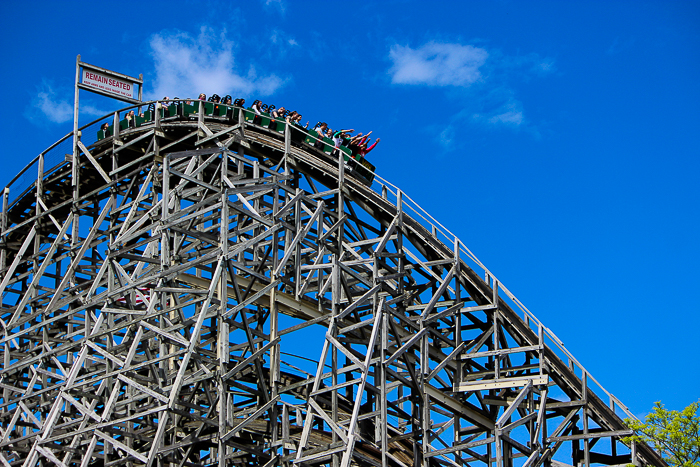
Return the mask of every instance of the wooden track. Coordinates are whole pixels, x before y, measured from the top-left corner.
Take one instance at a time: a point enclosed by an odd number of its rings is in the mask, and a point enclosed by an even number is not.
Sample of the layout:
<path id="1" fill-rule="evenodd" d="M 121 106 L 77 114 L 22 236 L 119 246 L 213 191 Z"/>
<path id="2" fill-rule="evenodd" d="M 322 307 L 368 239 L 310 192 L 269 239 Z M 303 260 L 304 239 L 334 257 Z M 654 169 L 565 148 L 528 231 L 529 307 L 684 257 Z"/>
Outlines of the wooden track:
<path id="1" fill-rule="evenodd" d="M 663 466 L 663 460 L 646 445 L 625 446 L 624 404 L 604 391 L 539 322 L 519 313 L 517 300 L 453 237 L 447 238 L 426 214 L 390 184 L 367 186 L 334 158 L 284 134 L 241 122 L 200 115 L 194 120 L 161 119 L 92 144 L 47 174 L 39 163 L 37 183 L 13 202 L 6 194 L 1 240 L 3 364 L 0 374 L 0 461 L 7 465 L 271 465 L 474 465 L 520 466 L 634 463 Z M 320 362 L 305 371 L 286 361 L 286 354 L 305 354 Z M 303 345 L 309 334 L 317 335 L 322 349 Z"/>

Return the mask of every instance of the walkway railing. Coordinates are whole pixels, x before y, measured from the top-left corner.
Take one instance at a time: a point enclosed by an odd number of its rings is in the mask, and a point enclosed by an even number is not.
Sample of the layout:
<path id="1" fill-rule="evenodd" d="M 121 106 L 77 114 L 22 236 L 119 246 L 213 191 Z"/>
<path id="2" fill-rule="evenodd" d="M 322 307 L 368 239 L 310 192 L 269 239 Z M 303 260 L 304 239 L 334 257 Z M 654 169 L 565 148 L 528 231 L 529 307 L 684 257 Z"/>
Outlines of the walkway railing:
<path id="1" fill-rule="evenodd" d="M 419 204 L 390 182 L 376 174 L 372 189 L 382 195 L 395 204 L 399 201 L 399 193 L 404 212 L 410 211 L 412 217 L 432 232 L 433 236 L 447 246 L 457 244 L 463 260 L 475 271 L 481 271 L 484 278 L 491 287 L 497 287 L 499 292 L 499 299 L 505 299 L 511 305 L 515 305 L 523 314 L 523 319 L 537 336 L 541 328 L 548 345 L 581 378 L 586 380 L 589 388 L 594 385 L 594 390 L 597 394 L 604 393 L 609 399 L 609 406 L 616 414 L 622 418 L 628 417 L 634 419 L 638 418 L 618 398 L 604 388 L 573 355 L 551 329 L 543 325 L 541 321 L 493 274 L 459 238 L 422 208 Z M 601 392 L 595 391 L 596 387 Z M 617 411 L 622 410 L 622 414 Z"/>

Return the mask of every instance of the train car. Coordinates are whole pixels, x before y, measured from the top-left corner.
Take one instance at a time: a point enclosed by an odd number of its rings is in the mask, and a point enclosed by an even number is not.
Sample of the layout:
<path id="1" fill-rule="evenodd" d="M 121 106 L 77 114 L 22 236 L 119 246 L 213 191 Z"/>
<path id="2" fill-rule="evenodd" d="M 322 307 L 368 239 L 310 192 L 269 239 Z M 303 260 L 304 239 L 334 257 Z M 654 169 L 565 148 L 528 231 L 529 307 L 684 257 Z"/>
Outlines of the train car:
<path id="1" fill-rule="evenodd" d="M 137 115 L 135 119 L 122 119 L 119 123 L 120 130 L 127 130 L 151 123 L 155 120 L 156 112 L 160 112 L 160 119 L 164 121 L 198 120 L 200 109 L 203 117 L 233 124 L 237 124 L 241 113 L 247 126 L 253 126 L 264 131 L 268 131 L 280 138 L 284 138 L 286 125 L 286 120 L 280 117 L 276 118 L 269 112 L 262 112 L 258 116 L 251 107 L 246 108 L 206 101 L 190 100 L 167 101 L 159 106 L 152 103 L 142 115 Z M 292 125 L 290 135 L 291 143 L 297 146 L 305 145 L 306 149 L 316 153 L 320 157 L 329 161 L 342 155 L 345 165 L 345 171 L 358 179 L 367 186 L 371 186 L 374 180 L 375 166 L 359 154 L 353 155 L 350 148 L 342 146 L 336 149 L 332 140 L 315 132 L 296 125 Z M 114 128 L 112 124 L 105 130 L 100 129 L 97 133 L 98 141 L 114 135 Z"/>

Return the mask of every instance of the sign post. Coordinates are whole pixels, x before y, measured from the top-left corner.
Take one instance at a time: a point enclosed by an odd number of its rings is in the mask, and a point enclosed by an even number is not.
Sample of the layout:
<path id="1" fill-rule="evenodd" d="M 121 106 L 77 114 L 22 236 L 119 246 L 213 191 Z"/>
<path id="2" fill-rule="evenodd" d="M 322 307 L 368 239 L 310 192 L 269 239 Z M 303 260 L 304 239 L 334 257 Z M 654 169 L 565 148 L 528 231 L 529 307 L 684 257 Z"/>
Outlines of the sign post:
<path id="1" fill-rule="evenodd" d="M 141 75 L 137 78 L 85 63 L 80 61 L 80 55 L 78 55 L 76 77 L 76 88 L 85 90 L 133 104 L 140 104 L 142 97 L 143 80 Z M 78 73 L 80 68 L 82 68 L 82 74 Z M 79 81 L 82 76 L 82 82 Z"/>
<path id="2" fill-rule="evenodd" d="M 137 78 L 85 63 L 81 61 L 81 56 L 77 55 L 76 64 L 74 110 L 73 143 L 72 173 L 73 193 L 73 200 L 79 200 L 78 190 L 80 185 L 78 180 L 79 170 L 79 163 L 78 159 L 79 151 L 78 143 L 80 138 L 78 133 L 79 99 L 79 90 L 81 89 L 126 102 L 137 105 L 142 103 L 143 77 L 142 73 Z M 73 222 L 73 238 L 78 239 L 78 221 L 76 217 Z"/>

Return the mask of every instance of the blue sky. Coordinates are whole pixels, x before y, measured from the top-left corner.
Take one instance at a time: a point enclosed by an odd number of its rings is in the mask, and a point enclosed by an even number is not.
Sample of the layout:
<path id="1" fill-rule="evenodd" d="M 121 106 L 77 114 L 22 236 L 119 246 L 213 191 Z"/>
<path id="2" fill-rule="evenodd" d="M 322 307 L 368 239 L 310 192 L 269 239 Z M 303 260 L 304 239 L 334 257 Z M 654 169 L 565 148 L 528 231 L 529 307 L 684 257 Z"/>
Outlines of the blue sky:
<path id="1" fill-rule="evenodd" d="M 700 137 L 700 5 L 691 1 L 559 2 L 314 2 L 275 0 L 242 2 L 4 2 L 0 4 L 0 84 L 5 93 L 0 129 L 3 186 L 37 154 L 71 130 L 75 59 L 135 76 L 143 72 L 145 98 L 192 97 L 202 92 L 253 98 L 300 111 L 311 124 L 324 119 L 334 128 L 353 128 L 382 138 L 370 158 L 380 175 L 398 186 L 452 231 L 565 343 L 580 362 L 610 391 L 641 416 L 658 400 L 677 410 L 700 398 L 698 285 L 700 281 L 699 211 Z M 81 125 L 123 105 L 118 102 L 81 92 Z"/>

